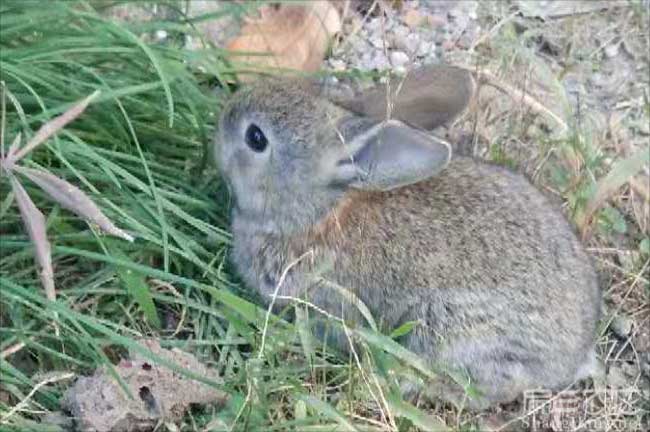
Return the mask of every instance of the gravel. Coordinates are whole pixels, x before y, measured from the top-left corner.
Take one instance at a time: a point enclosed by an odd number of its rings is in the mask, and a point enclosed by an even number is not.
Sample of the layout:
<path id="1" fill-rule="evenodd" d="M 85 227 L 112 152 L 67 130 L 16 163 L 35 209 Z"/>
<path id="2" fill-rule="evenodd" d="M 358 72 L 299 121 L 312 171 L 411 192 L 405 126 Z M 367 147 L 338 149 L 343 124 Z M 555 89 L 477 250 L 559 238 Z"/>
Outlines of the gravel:
<path id="1" fill-rule="evenodd" d="M 331 55 L 325 62 L 325 67 L 337 71 L 348 69 L 356 69 L 364 71 L 381 71 L 389 68 L 400 71 L 413 66 L 442 62 L 446 51 L 458 48 L 468 48 L 480 29 L 477 19 L 478 1 L 432 1 L 404 0 L 401 10 L 388 9 L 378 16 L 367 17 L 365 23 L 360 15 L 354 14 L 345 17 L 344 29 L 356 31 L 344 31 L 343 41 L 334 47 Z"/>

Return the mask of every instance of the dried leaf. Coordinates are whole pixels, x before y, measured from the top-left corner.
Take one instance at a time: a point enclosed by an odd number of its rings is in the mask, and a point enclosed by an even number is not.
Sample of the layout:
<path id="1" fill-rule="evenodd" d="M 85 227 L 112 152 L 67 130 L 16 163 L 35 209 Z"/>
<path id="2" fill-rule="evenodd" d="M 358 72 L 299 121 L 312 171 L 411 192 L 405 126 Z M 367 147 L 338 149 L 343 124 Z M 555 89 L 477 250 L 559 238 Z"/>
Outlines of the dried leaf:
<path id="1" fill-rule="evenodd" d="M 268 67 L 285 68 L 311 72 L 318 69 L 326 53 L 330 38 L 341 29 L 341 21 L 339 13 L 328 0 L 320 0 L 301 4 L 281 4 L 276 8 L 269 6 L 261 7 L 261 18 L 247 23 L 242 29 L 240 35 L 230 42 L 227 46 L 228 50 L 245 52 L 236 59 L 261 68 Z M 239 79 L 250 80 L 251 76 L 243 77 Z M 270 55 L 259 55 L 265 53 Z"/>
<path id="2" fill-rule="evenodd" d="M 56 297 L 52 263 L 51 258 L 51 248 L 46 233 L 46 225 L 44 216 L 35 205 L 25 190 L 15 177 L 10 175 L 11 183 L 23 222 L 27 230 L 30 239 L 34 246 L 36 259 L 39 267 L 39 275 L 47 297 L 50 300 L 54 301 Z"/>
<path id="3" fill-rule="evenodd" d="M 66 125 L 81 115 L 91 101 L 97 97 L 101 92 L 97 90 L 90 95 L 76 104 L 67 111 L 44 124 L 41 127 L 27 144 L 9 159 L 11 164 L 15 163 L 21 159 L 39 145 L 43 143 Z"/>
<path id="4" fill-rule="evenodd" d="M 102 212 L 98 207 L 85 193 L 75 186 L 64 180 L 50 173 L 40 170 L 21 167 L 15 167 L 15 170 L 24 175 L 36 184 L 50 196 L 55 201 L 63 207 L 75 213 L 79 216 L 94 224 L 98 225 L 101 229 L 110 234 L 124 239 L 128 241 L 133 241 L 133 237 L 115 226 Z"/>
<path id="5" fill-rule="evenodd" d="M 608 199 L 623 185 L 633 176 L 637 174 L 646 164 L 650 163 L 650 158 L 647 149 L 643 149 L 625 159 L 616 162 L 609 173 L 603 178 L 599 180 L 594 195 L 588 202 L 585 207 L 584 213 L 582 214 L 578 224 L 583 233 L 588 226 L 595 212 L 602 207 L 603 203 Z"/>

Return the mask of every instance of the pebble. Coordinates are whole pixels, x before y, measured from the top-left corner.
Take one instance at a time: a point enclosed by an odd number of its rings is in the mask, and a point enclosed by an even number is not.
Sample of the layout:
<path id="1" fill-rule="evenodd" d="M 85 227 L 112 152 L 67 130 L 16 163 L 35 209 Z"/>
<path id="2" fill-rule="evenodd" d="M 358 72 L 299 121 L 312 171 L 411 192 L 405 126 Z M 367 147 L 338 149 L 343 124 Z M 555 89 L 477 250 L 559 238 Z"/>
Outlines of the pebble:
<path id="1" fill-rule="evenodd" d="M 163 30 L 157 30 L 155 33 L 155 37 L 157 41 L 164 41 L 168 36 L 168 35 L 167 31 Z"/>
<path id="2" fill-rule="evenodd" d="M 426 41 L 422 41 L 418 47 L 416 54 L 419 57 L 423 57 L 430 56 L 435 54 L 435 44 L 431 42 Z"/>
<path id="3" fill-rule="evenodd" d="M 613 331 L 616 336 L 622 339 L 625 339 L 631 334 L 633 325 L 633 321 L 629 318 L 625 316 L 619 315 L 613 319 L 610 325 L 610 329 Z"/>
<path id="4" fill-rule="evenodd" d="M 340 59 L 330 59 L 329 63 L 332 68 L 336 71 L 343 71 L 347 68 L 346 62 Z"/>
<path id="5" fill-rule="evenodd" d="M 629 386 L 630 379 L 621 366 L 622 365 L 614 364 L 616 365 L 611 365 L 607 374 L 607 385 L 611 388 L 625 388 Z"/>
<path id="6" fill-rule="evenodd" d="M 367 21 L 367 22 L 365 26 L 367 30 L 372 31 L 376 31 L 381 30 L 382 26 L 382 18 L 377 17 L 379 18 L 373 18 Z"/>
<path id="7" fill-rule="evenodd" d="M 370 61 L 371 69 L 381 70 L 386 69 L 390 67 L 390 62 L 389 62 L 387 57 L 385 56 L 383 52 L 378 52 L 373 58 L 371 62 Z"/>
<path id="8" fill-rule="evenodd" d="M 620 44 L 619 43 L 615 43 L 609 45 L 605 47 L 604 52 L 605 56 L 608 58 L 612 58 L 617 56 L 619 52 L 619 48 Z"/>
<path id="9" fill-rule="evenodd" d="M 420 39 L 417 34 L 411 33 L 406 36 L 407 37 L 401 38 L 395 38 L 395 47 L 399 49 L 408 53 L 415 53 L 420 43 Z"/>
<path id="10" fill-rule="evenodd" d="M 401 51 L 393 51 L 390 55 L 390 59 L 393 66 L 396 67 L 403 66 L 407 64 L 410 60 L 409 56 L 405 53 Z"/>
<path id="11" fill-rule="evenodd" d="M 372 35 L 369 40 L 370 44 L 376 48 L 378 48 L 383 49 L 384 45 L 384 41 L 382 37 L 378 35 Z"/>
<path id="12" fill-rule="evenodd" d="M 356 33 L 348 37 L 340 49 L 335 48 L 330 59 L 325 64 L 331 70 L 339 71 L 354 68 L 362 70 L 383 70 L 391 68 L 396 72 L 403 72 L 412 67 L 424 64 L 437 63 L 446 51 L 459 49 L 463 44 L 461 40 L 457 46 L 454 42 L 459 39 L 461 33 L 466 33 L 471 36 L 475 35 L 478 24 L 476 14 L 478 2 L 467 0 L 461 2 L 449 1 L 430 1 L 405 0 L 401 10 L 391 9 L 389 13 L 368 19 Z"/>

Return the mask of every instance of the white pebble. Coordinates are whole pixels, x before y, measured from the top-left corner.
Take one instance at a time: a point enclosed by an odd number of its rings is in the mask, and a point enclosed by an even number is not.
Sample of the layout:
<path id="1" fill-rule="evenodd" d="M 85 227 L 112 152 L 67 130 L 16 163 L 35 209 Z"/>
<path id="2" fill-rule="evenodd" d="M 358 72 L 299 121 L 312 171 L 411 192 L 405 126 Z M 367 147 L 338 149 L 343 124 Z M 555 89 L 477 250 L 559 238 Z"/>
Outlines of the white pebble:
<path id="1" fill-rule="evenodd" d="M 336 71 L 341 71 L 345 70 L 347 66 L 345 62 L 345 61 L 338 59 L 331 59 L 330 62 L 331 67 Z"/>
<path id="2" fill-rule="evenodd" d="M 384 43 L 383 39 L 379 36 L 372 36 L 369 40 L 372 45 L 377 48 L 383 48 L 384 44 Z"/>
<path id="3" fill-rule="evenodd" d="M 608 58 L 612 58 L 617 56 L 619 51 L 619 45 L 618 43 L 614 43 L 607 46 L 604 50 L 605 56 Z"/>
<path id="4" fill-rule="evenodd" d="M 162 41 L 166 39 L 168 35 L 167 31 L 163 30 L 158 30 L 155 32 L 155 36 L 158 41 Z"/>
<path id="5" fill-rule="evenodd" d="M 397 67 L 402 66 L 403 66 L 410 61 L 409 56 L 405 53 L 401 51 L 393 51 L 390 55 L 390 59 L 393 66 Z"/>
<path id="6" fill-rule="evenodd" d="M 631 334 L 632 330 L 633 324 L 632 320 L 628 317 L 620 315 L 617 315 L 613 320 L 610 326 L 611 330 L 620 338 L 625 339 Z"/>
<path id="7" fill-rule="evenodd" d="M 434 54 L 434 44 L 430 42 L 424 41 L 422 41 L 418 47 L 416 55 L 419 57 L 425 57 Z"/>

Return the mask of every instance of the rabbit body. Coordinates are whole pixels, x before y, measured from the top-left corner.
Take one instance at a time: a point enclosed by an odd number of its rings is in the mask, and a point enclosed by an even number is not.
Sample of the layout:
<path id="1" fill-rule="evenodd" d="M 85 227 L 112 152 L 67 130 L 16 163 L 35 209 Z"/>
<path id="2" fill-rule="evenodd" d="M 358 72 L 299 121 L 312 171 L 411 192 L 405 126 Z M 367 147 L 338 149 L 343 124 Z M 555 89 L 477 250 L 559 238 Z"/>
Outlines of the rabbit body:
<path id="1" fill-rule="evenodd" d="M 596 272 L 572 229 L 561 213 L 524 177 L 505 168 L 463 157 L 450 160 L 446 144 L 403 123 L 390 123 L 395 130 L 386 136 L 398 147 L 389 149 L 390 155 L 368 152 L 370 137 L 378 133 L 377 119 L 351 111 L 320 97 L 317 88 L 306 82 L 271 80 L 244 90 L 227 106 L 221 118 L 219 164 L 234 193 L 233 221 L 234 245 L 232 260 L 248 285 L 258 290 L 269 303 L 275 292 L 281 305 L 292 298 L 304 299 L 330 313 L 355 323 L 364 323 L 356 306 L 343 298 L 333 285 L 353 292 L 388 329 L 409 321 L 418 322 L 401 343 L 435 365 L 467 371 L 482 396 L 469 404 L 478 409 L 514 399 L 523 391 L 540 387 L 558 389 L 587 374 L 593 356 L 600 297 Z M 263 131 L 269 146 L 262 153 L 249 150 L 243 137 L 252 123 Z M 457 388 L 441 381 L 437 396 L 457 401 Z M 416 145 L 400 160 L 402 142 L 410 141 L 399 134 L 411 134 Z M 336 342 L 345 349 L 349 342 L 340 334 Z M 428 159 L 418 152 L 423 148 L 436 154 Z M 358 168 L 367 159 L 372 160 L 365 171 Z M 394 174 L 408 169 L 408 174 Z"/>

